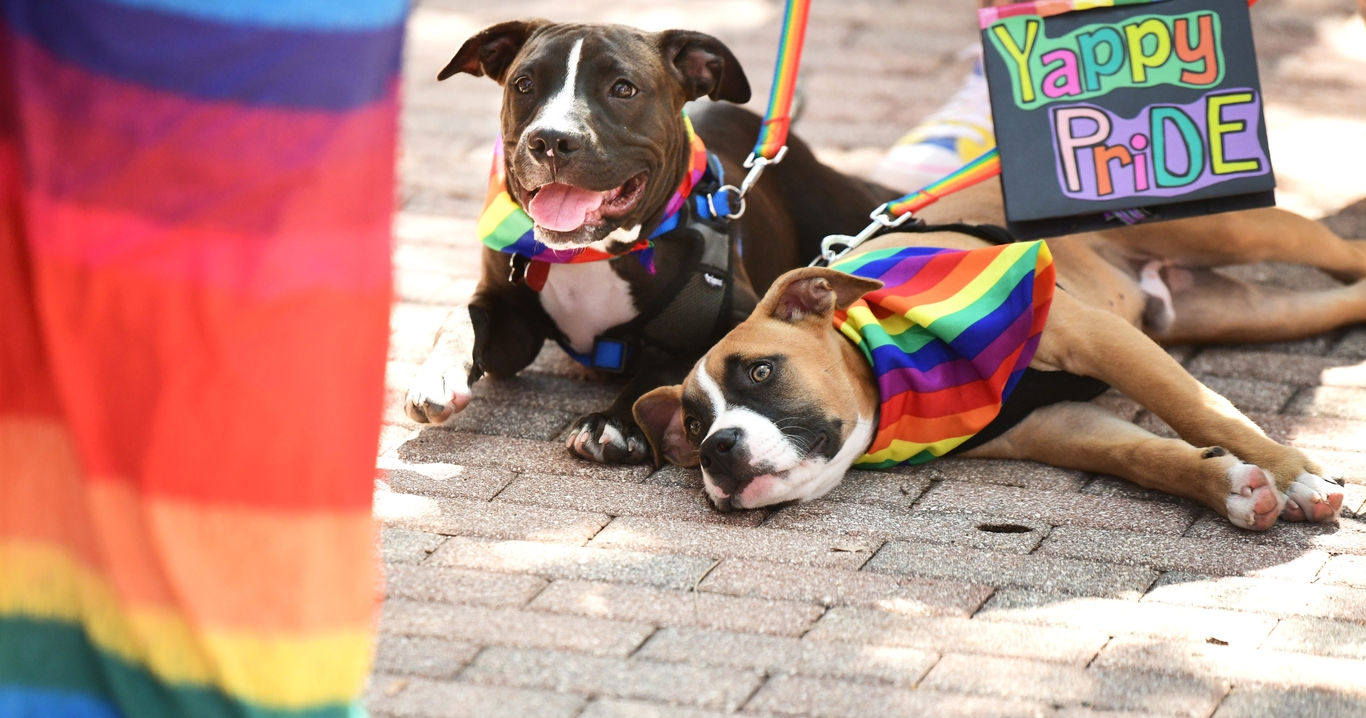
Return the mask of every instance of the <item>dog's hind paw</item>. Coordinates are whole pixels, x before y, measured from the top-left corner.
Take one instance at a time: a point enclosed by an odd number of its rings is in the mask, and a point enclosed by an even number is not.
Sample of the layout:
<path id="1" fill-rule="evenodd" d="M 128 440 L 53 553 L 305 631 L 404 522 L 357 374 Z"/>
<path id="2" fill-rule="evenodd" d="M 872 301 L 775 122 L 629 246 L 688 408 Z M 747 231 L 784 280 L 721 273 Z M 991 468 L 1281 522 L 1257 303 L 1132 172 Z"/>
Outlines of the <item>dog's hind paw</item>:
<path id="1" fill-rule="evenodd" d="M 1285 491 L 1288 499 L 1281 514 L 1282 519 L 1293 522 L 1307 521 L 1315 523 L 1323 523 L 1336 521 L 1343 501 L 1343 489 L 1340 485 L 1317 475 L 1306 472 L 1299 475 L 1294 483 Z"/>
<path id="2" fill-rule="evenodd" d="M 571 454 L 580 458 L 610 464 L 629 464 L 642 463 L 650 458 L 650 447 L 644 434 L 634 421 L 620 419 L 599 413 L 593 413 L 576 420 L 569 432 L 566 445 Z"/>
<path id="3" fill-rule="evenodd" d="M 1230 481 L 1230 492 L 1225 504 L 1228 518 L 1233 524 L 1245 529 L 1264 531 L 1274 525 L 1286 504 L 1286 497 L 1279 492 L 1266 473 L 1255 465 L 1239 463 L 1228 470 L 1227 474 Z"/>

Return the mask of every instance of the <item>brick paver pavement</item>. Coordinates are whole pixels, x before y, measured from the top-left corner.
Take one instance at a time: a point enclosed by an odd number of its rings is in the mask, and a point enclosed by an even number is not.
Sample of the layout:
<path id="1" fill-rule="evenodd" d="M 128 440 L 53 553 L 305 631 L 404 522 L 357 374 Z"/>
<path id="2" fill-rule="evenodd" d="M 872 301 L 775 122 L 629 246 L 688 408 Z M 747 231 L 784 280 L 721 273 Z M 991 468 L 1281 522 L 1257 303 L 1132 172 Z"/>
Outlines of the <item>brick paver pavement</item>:
<path id="1" fill-rule="evenodd" d="M 414 11 L 407 52 L 402 175 L 388 409 L 378 464 L 376 513 L 383 523 L 386 596 L 369 706 L 379 716 L 662 716 L 765 715 L 1366 716 L 1366 521 L 1348 517 L 1337 527 L 1281 525 L 1261 536 L 1242 532 L 1200 507 L 1105 477 L 1023 463 L 948 460 L 917 469 L 853 474 L 829 497 L 798 507 L 720 515 L 704 506 L 696 472 L 602 467 L 571 459 L 558 441 L 574 416 L 605 404 L 619 385 L 591 379 L 551 347 L 518 379 L 477 384 L 474 404 L 447 428 L 421 430 L 405 421 L 399 402 L 438 325 L 473 290 L 479 251 L 472 238 L 497 122 L 498 87 L 465 76 L 439 85 L 433 77 L 468 35 L 492 22 L 528 16 L 700 29 L 725 38 L 748 70 L 758 106 L 766 97 L 780 9 L 774 0 L 426 1 Z M 796 128 L 828 161 L 851 172 L 867 171 L 882 149 L 955 90 L 966 63 L 957 55 L 975 36 L 971 2 L 816 0 L 803 73 L 808 109 Z M 1345 235 L 1366 233 L 1366 34 L 1350 0 L 1262 0 L 1254 14 L 1282 204 L 1326 221 Z M 1318 454 L 1347 478 L 1349 514 L 1366 505 L 1366 327 L 1305 341 L 1275 345 L 1173 350 L 1187 367 L 1279 438 Z M 1318 272 L 1260 264 L 1237 273 L 1258 281 L 1302 288 L 1330 282 Z M 1161 423 L 1120 396 L 1099 400 L 1145 426 L 1165 432 Z"/>

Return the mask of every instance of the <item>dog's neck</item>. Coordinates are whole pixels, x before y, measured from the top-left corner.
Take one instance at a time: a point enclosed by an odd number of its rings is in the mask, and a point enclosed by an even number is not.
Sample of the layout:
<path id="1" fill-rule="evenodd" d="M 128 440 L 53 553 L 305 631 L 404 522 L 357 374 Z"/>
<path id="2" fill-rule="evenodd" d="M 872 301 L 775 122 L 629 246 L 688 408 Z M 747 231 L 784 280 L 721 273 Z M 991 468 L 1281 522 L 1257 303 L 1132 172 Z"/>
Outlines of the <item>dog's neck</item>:
<path id="1" fill-rule="evenodd" d="M 846 374 L 853 392 L 859 416 L 850 418 L 869 420 L 876 426 L 881 399 L 876 378 L 868 361 L 861 351 L 832 324 L 827 331 L 829 335 L 828 339 L 837 344 L 841 362 L 847 370 Z M 876 432 L 870 432 L 863 441 L 863 445 L 860 449 L 860 456 L 871 444 Z"/>

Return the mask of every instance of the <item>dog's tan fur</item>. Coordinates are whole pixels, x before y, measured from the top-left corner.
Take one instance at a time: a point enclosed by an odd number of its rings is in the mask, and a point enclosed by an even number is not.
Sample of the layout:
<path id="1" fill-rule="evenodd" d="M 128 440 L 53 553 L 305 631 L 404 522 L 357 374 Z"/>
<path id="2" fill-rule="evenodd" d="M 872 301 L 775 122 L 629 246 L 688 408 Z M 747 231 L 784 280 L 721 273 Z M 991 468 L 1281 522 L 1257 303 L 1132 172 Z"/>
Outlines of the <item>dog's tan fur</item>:
<path id="1" fill-rule="evenodd" d="M 1275 442 L 1222 397 L 1199 383 L 1160 344 L 1281 341 L 1303 338 L 1366 319 L 1366 241 L 1343 240 L 1316 222 L 1276 209 L 1263 209 L 1048 239 L 1057 270 L 1059 285 L 1032 368 L 1064 371 L 1101 379 L 1153 412 L 1180 434 L 1180 439 L 1160 438 L 1094 404 L 1065 402 L 1037 410 L 1005 434 L 965 454 L 970 457 L 1028 459 L 1063 467 L 1118 475 L 1146 487 L 1194 499 L 1228 517 L 1232 468 L 1247 462 L 1263 469 L 1281 495 L 1274 507 L 1256 489 L 1242 493 L 1256 502 L 1255 514 L 1238 521 L 1249 528 L 1266 529 L 1278 519 L 1333 521 L 1341 502 L 1341 491 L 1297 489 L 1301 502 L 1284 499 L 1300 476 L 1329 474 L 1301 451 Z M 829 323 L 832 306 L 803 322 L 775 319 L 775 307 L 804 283 L 816 282 L 846 305 L 869 288 L 831 286 L 831 270 L 799 269 L 780 277 L 751 318 L 719 343 L 704 362 L 728 355 L 757 356 L 790 346 L 812 366 L 834 362 L 862 388 L 851 392 L 836 386 L 831 401 L 855 401 L 860 416 L 874 416 L 878 400 L 866 361 Z M 1292 262 L 1318 267 L 1349 284 L 1324 291 L 1294 292 L 1257 287 L 1210 271 L 1213 267 L 1264 261 Z M 944 199 L 921 214 L 928 223 L 1004 223 L 999 184 L 993 180 Z M 1165 327 L 1144 326 L 1146 298 L 1139 284 L 1139 268 L 1156 259 L 1166 264 L 1175 318 Z M 885 234 L 857 248 L 856 253 L 903 245 L 974 249 L 986 244 L 963 234 Z M 659 413 L 661 404 L 677 407 L 677 398 L 647 395 L 639 403 Z M 1231 454 L 1207 450 L 1218 445 Z"/>

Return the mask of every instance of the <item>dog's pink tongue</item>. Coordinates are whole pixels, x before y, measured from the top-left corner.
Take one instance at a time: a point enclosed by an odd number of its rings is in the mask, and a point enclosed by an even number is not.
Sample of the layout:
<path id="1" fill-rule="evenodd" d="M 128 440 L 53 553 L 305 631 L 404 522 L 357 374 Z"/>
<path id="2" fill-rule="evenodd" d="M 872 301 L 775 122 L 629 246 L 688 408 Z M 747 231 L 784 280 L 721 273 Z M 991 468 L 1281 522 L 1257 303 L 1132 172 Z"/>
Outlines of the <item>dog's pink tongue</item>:
<path id="1" fill-rule="evenodd" d="M 536 224 L 546 229 L 562 232 L 574 230 L 582 226 L 588 213 L 598 208 L 602 202 L 602 193 L 591 191 L 561 183 L 550 183 L 542 187 L 525 208 Z"/>

